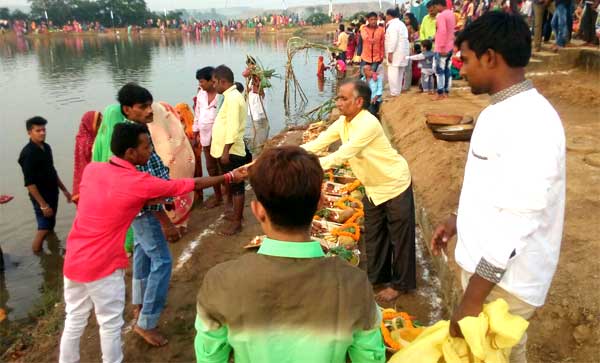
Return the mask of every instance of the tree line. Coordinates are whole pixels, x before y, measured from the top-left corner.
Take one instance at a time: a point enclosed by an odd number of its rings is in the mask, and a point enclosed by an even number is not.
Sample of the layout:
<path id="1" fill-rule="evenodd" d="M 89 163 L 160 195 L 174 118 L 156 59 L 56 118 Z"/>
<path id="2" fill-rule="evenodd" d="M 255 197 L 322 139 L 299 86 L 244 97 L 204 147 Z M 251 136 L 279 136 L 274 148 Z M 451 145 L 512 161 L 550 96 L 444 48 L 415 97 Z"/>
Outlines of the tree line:
<path id="1" fill-rule="evenodd" d="M 47 18 L 56 26 L 62 26 L 73 20 L 88 23 L 97 21 L 106 27 L 116 26 L 120 27 L 130 25 L 144 25 L 147 19 L 165 19 L 165 14 L 162 12 L 152 12 L 148 8 L 145 0 L 28 0 L 31 7 L 30 13 L 26 14 L 19 10 L 15 10 L 11 13 L 8 8 L 0 8 L 0 19 L 41 21 Z M 167 12 L 167 19 L 180 19 L 183 11 L 177 10 Z"/>

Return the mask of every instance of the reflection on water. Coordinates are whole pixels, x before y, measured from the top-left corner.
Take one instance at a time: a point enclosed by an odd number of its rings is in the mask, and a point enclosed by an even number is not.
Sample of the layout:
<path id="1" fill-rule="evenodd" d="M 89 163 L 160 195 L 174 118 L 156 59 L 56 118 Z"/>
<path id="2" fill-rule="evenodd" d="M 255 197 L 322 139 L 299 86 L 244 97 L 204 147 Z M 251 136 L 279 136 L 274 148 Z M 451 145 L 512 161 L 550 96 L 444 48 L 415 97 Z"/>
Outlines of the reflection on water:
<path id="1" fill-rule="evenodd" d="M 8 309 L 10 320 L 24 317 L 39 298 L 41 285 L 54 286 L 62 282 L 62 257 L 59 248 L 64 249 L 64 242 L 57 241 L 40 257 L 32 255 L 30 246 L 35 230 L 34 214 L 23 184 L 21 172 L 16 161 L 21 148 L 28 142 L 23 121 L 32 116 L 41 115 L 48 119 L 48 142 L 53 148 L 55 165 L 63 182 L 70 188 L 72 180 L 74 137 L 82 114 L 89 110 L 101 110 L 107 105 L 114 102 L 118 88 L 127 82 L 134 81 L 150 89 L 155 99 L 175 105 L 180 102 L 191 104 L 197 90 L 195 71 L 203 66 L 225 64 L 229 65 L 240 82 L 247 54 L 251 54 L 260 60 L 266 68 L 274 68 L 280 76 L 285 74 L 287 38 L 276 36 L 254 38 L 183 35 L 169 36 L 154 36 L 142 35 L 116 37 L 112 35 L 68 36 L 17 38 L 7 35 L 0 35 L 0 114 L 0 155 L 3 161 L 0 165 L 0 194 L 10 194 L 16 197 L 11 203 L 0 206 L 0 241 L 7 260 L 7 270 L 0 278 L 0 308 Z M 253 147 L 260 147 L 269 134 L 273 135 L 296 119 L 284 117 L 283 102 L 284 79 L 272 79 L 273 88 L 267 93 L 266 102 L 270 125 L 247 123 L 247 138 L 253 140 Z M 316 60 L 319 53 L 315 52 L 295 59 L 295 72 L 309 97 L 308 110 L 330 98 L 333 88 L 333 81 L 328 81 L 320 88 L 316 81 Z M 74 207 L 60 200 L 56 232 L 60 240 L 65 241 L 74 215 Z"/>

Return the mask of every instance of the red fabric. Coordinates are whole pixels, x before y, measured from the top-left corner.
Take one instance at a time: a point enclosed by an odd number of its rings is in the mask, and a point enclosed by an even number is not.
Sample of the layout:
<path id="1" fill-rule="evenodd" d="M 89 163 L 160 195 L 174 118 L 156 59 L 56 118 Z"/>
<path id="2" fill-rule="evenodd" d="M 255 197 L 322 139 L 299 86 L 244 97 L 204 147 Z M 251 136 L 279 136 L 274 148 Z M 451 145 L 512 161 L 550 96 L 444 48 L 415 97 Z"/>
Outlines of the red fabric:
<path id="1" fill-rule="evenodd" d="M 189 193 L 194 190 L 194 179 L 178 179 L 169 181 L 154 177 L 147 173 L 139 172 L 131 163 L 113 156 L 108 163 L 91 163 L 85 168 L 80 186 L 80 199 L 71 231 L 67 239 L 63 273 L 67 278 L 80 283 L 95 281 L 111 274 L 118 269 L 127 268 L 128 260 L 123 244 L 128 228 L 147 200 L 164 197 L 177 196 Z"/>
<path id="2" fill-rule="evenodd" d="M 72 195 L 76 197 L 79 193 L 79 186 L 84 169 L 91 162 L 92 156 L 92 150 L 95 138 L 100 125 L 98 121 L 101 115 L 99 112 L 91 111 L 87 111 L 82 117 L 78 133 L 77 133 L 75 142 L 74 161 L 74 167 L 73 182 Z"/>

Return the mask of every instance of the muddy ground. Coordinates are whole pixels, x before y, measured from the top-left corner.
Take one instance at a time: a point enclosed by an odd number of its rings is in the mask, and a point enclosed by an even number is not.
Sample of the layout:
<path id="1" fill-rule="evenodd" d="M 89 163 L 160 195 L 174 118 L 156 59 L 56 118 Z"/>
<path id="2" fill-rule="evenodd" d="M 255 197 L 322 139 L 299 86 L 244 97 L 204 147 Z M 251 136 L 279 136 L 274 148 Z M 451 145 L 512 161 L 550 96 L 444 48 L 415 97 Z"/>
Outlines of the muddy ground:
<path id="1" fill-rule="evenodd" d="M 575 71 L 570 73 L 538 74 L 531 77 L 535 85 L 557 109 L 564 123 L 567 139 L 567 209 L 563 244 L 559 266 L 546 305 L 537 312 L 530 327 L 529 362 L 600 362 L 599 299 L 600 295 L 599 268 L 600 166 L 596 152 L 600 154 L 600 93 L 598 76 Z M 125 362 L 195 362 L 193 349 L 195 306 L 195 295 L 207 270 L 218 263 L 232 259 L 244 253 L 254 253 L 241 247 L 261 232 L 249 209 L 245 210 L 245 228 L 240 236 L 223 238 L 214 232 L 222 224 L 221 209 L 209 210 L 198 208 L 192 214 L 188 236 L 170 247 L 174 257 L 174 268 L 167 306 L 161 319 L 160 328 L 169 338 L 169 344 L 162 348 L 151 348 L 131 331 L 131 307 L 127 306 L 125 315 L 124 346 Z M 426 211 L 429 222 L 434 225 L 444 219 L 457 206 L 468 146 L 465 142 L 451 143 L 434 139 L 424 123 L 424 113 L 429 112 L 459 112 L 475 116 L 490 102 L 487 96 L 473 96 L 464 82 L 457 82 L 451 98 L 440 102 L 430 102 L 428 97 L 413 90 L 403 96 L 384 102 L 382 121 L 387 127 L 391 140 L 409 162 L 419 208 Z M 19 362 L 56 362 L 58 355 L 58 344 L 64 316 L 62 304 L 57 304 L 55 310 L 38 324 L 3 360 Z M 439 282 L 432 271 L 427 248 L 420 247 L 419 288 L 417 292 L 402 297 L 393 305 L 407 311 L 426 324 L 448 316 L 439 297 Z M 91 317 L 81 344 L 81 362 L 101 362 L 101 357 L 97 325 Z M 272 145 L 300 143 L 301 130 L 274 138 Z M 452 252 L 447 263 L 451 271 L 457 271 Z M 131 278 L 130 270 L 127 277 L 128 286 Z M 253 197 L 250 190 L 248 200 Z"/>

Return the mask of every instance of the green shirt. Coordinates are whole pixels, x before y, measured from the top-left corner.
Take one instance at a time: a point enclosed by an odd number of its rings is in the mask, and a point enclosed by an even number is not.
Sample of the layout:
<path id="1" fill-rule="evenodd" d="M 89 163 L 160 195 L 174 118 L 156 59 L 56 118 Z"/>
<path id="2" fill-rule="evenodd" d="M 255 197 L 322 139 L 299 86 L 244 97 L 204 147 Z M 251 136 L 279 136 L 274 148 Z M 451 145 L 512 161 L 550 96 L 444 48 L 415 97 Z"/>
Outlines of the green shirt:
<path id="1" fill-rule="evenodd" d="M 381 317 L 373 298 L 373 291 L 364 271 L 351 266 L 340 258 L 325 258 L 319 242 L 284 242 L 265 238 L 257 254 L 247 254 L 236 260 L 226 262 L 211 269 L 207 274 L 198 295 L 195 347 L 197 361 L 227 363 L 232 349 L 236 363 L 256 362 L 265 363 L 304 363 L 345 363 L 348 355 L 353 362 L 370 363 L 385 362 L 385 349 L 379 328 Z"/>

